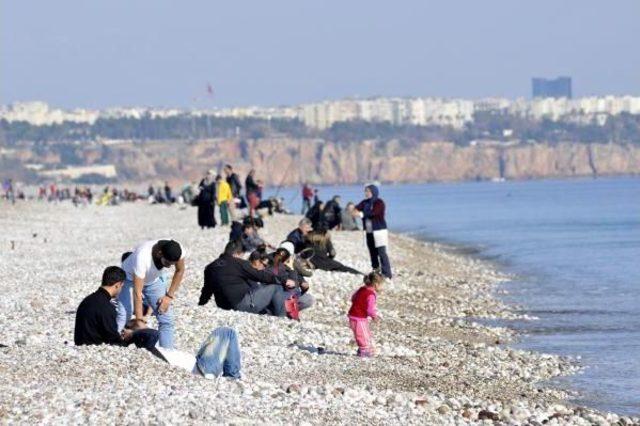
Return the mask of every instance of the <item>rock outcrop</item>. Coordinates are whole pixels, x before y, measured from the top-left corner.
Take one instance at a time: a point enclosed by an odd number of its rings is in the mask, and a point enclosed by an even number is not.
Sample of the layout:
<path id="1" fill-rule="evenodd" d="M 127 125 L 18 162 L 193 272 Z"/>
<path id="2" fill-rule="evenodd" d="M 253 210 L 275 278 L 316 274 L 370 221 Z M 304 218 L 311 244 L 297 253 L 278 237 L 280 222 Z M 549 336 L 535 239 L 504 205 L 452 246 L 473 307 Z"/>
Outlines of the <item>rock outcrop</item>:
<path id="1" fill-rule="evenodd" d="M 488 145 L 460 146 L 450 142 L 430 142 L 418 143 L 367 141 L 348 143 L 340 143 L 314 139 L 271 138 L 256 140 L 221 139 L 193 141 L 151 141 L 78 147 L 75 155 L 88 164 L 115 164 L 121 180 L 131 181 L 166 180 L 177 182 L 199 179 L 208 169 L 218 170 L 226 163 L 232 163 L 242 175 L 253 167 L 268 185 L 280 184 L 293 185 L 306 180 L 313 183 L 346 184 L 375 180 L 390 182 L 414 182 L 507 179 L 525 179 L 601 175 L 640 174 L 640 145 L 563 143 L 552 145 L 540 143 L 509 146 Z M 39 157 L 32 151 L 21 161 L 59 164 L 60 157 L 51 152 Z"/>

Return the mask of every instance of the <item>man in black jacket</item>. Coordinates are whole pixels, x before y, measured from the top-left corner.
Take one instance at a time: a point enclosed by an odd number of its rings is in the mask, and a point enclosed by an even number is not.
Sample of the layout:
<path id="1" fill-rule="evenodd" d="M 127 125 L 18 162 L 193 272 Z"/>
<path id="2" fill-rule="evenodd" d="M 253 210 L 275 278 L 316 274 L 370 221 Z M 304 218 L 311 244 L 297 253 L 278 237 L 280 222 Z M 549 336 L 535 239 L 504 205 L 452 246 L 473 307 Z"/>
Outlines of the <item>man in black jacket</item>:
<path id="1" fill-rule="evenodd" d="M 295 282 L 265 270 L 256 270 L 248 261 L 241 259 L 243 251 L 240 241 L 230 241 L 227 245 L 223 254 L 204 269 L 204 283 L 198 305 L 206 305 L 213 294 L 217 306 L 222 309 L 256 313 L 260 313 L 268 309 L 274 316 L 286 316 L 285 301 L 287 295 L 285 289 L 291 289 L 295 287 Z"/>
<path id="2" fill-rule="evenodd" d="M 231 188 L 234 198 L 241 198 L 242 183 L 240 183 L 240 179 L 237 173 L 234 172 L 232 167 L 230 164 L 226 164 L 223 169 L 225 173 L 227 182 L 228 182 Z"/>
<path id="3" fill-rule="evenodd" d="M 311 220 L 305 217 L 306 218 L 301 219 L 297 228 L 290 232 L 285 240 L 292 242 L 294 244 L 295 254 L 297 254 L 304 249 L 305 245 L 305 236 L 313 230 Z"/>
<path id="4" fill-rule="evenodd" d="M 80 304 L 76 312 L 74 339 L 75 345 L 91 345 L 108 344 L 126 346 L 131 343 L 135 343 L 139 347 L 143 347 L 147 349 L 152 349 L 158 340 L 158 331 L 151 329 L 142 329 L 135 331 L 128 329 L 123 330 L 122 334 L 118 333 L 117 327 L 115 306 L 111 302 L 122 290 L 126 276 L 124 270 L 116 266 L 109 266 L 103 272 L 101 287 L 95 292 L 86 297 Z"/>

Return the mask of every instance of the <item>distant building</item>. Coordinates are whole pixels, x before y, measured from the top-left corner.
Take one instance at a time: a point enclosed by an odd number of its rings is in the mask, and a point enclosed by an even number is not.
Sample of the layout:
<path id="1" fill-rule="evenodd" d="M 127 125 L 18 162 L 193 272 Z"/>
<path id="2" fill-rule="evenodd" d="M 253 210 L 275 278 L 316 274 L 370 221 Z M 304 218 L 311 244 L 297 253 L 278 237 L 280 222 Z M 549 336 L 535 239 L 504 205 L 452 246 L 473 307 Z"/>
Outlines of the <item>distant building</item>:
<path id="1" fill-rule="evenodd" d="M 572 99 L 572 86 L 570 77 L 559 77 L 555 79 L 537 78 L 532 78 L 532 90 L 533 98 L 565 98 Z"/>

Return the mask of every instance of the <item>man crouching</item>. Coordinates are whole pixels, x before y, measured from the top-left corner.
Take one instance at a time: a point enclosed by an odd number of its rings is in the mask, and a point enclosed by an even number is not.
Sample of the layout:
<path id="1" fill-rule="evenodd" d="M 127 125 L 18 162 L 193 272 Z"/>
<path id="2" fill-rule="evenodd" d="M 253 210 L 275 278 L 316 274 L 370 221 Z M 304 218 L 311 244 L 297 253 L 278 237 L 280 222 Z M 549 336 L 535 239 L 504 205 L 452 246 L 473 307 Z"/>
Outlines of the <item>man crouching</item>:
<path id="1" fill-rule="evenodd" d="M 122 291 L 126 275 L 124 270 L 116 266 L 108 266 L 103 273 L 101 287 L 96 291 L 85 298 L 80 304 L 76 312 L 74 339 L 75 345 L 92 345 L 107 344 L 125 346 L 133 343 L 138 347 L 150 350 L 155 347 L 159 337 L 158 332 L 153 329 L 146 329 L 133 330 L 126 328 L 120 333 L 118 332 L 116 308 L 112 302 Z"/>

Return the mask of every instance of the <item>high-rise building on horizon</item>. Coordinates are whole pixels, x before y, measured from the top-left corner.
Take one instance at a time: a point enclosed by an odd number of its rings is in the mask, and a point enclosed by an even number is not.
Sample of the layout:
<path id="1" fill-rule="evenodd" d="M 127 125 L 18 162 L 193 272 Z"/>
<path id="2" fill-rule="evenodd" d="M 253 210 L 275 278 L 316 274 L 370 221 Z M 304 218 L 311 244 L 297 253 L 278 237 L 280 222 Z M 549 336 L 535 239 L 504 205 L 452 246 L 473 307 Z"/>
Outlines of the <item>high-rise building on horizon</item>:
<path id="1" fill-rule="evenodd" d="M 565 98 L 572 99 L 572 86 L 571 77 L 562 77 L 558 77 L 554 79 L 540 78 L 532 78 L 532 92 L 533 98 Z"/>

